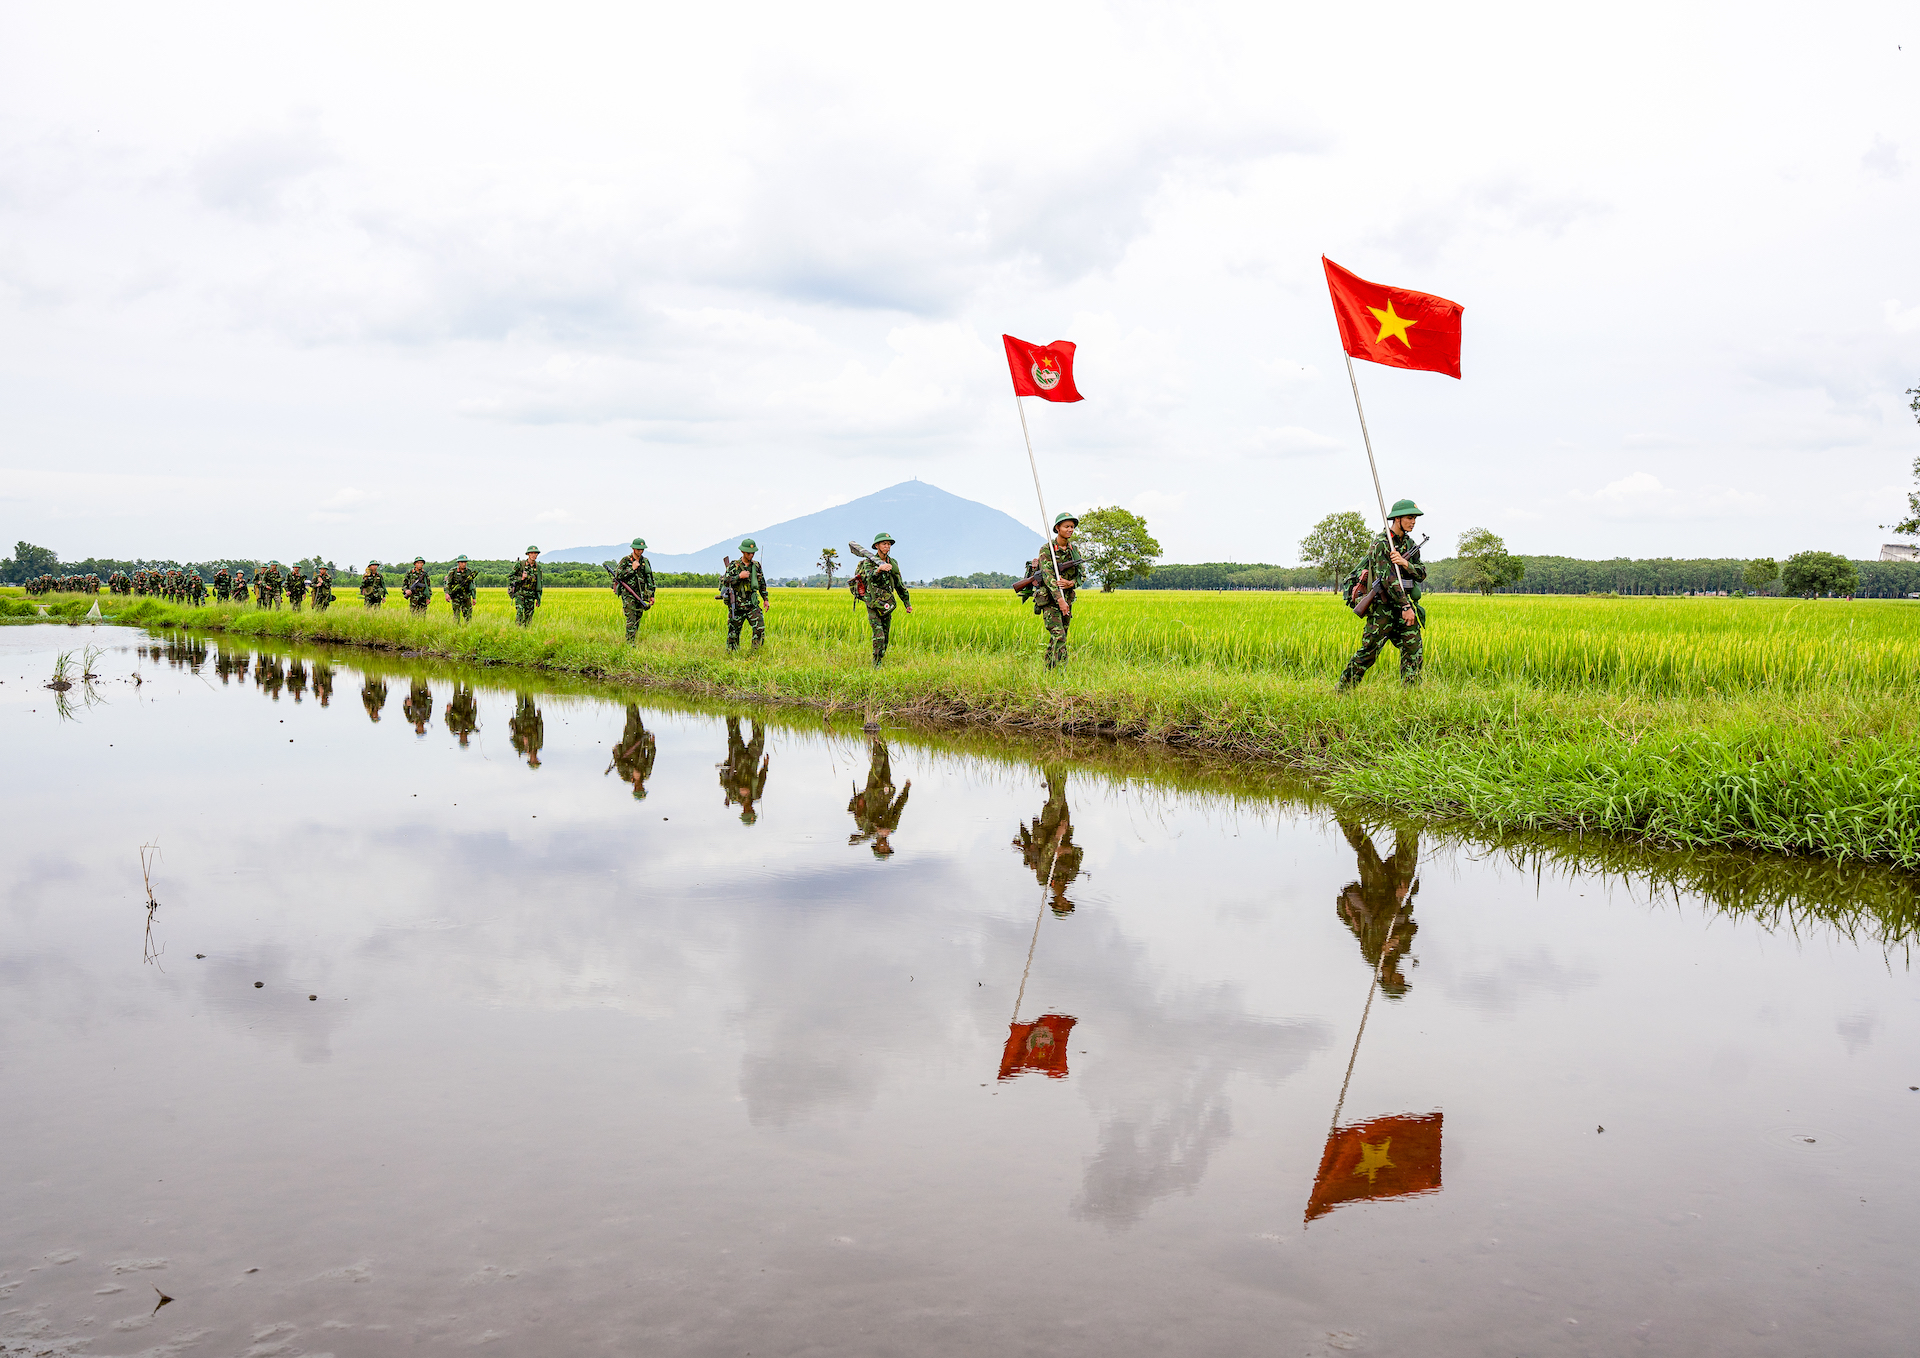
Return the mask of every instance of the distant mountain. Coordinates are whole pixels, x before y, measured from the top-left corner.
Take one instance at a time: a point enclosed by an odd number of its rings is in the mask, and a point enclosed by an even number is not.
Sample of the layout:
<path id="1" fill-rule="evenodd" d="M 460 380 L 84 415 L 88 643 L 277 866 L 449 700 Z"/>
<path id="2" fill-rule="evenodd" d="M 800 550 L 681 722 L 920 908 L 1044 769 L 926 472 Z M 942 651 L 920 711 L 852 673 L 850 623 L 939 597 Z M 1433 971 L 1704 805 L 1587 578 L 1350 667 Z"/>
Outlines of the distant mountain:
<path id="1" fill-rule="evenodd" d="M 735 555 L 741 538 L 753 537 L 759 545 L 759 558 L 772 578 L 817 574 L 820 548 L 837 547 L 844 569 L 850 569 L 849 539 L 865 545 L 883 529 L 897 537 L 896 551 L 910 580 L 984 571 L 1017 572 L 1041 541 L 1041 530 L 994 508 L 946 492 L 926 482 L 908 481 L 826 510 L 762 528 L 739 532 L 693 554 L 648 553 L 656 572 L 718 572 L 722 555 Z M 607 561 L 628 553 L 628 544 L 576 547 L 543 554 L 543 561 Z"/>

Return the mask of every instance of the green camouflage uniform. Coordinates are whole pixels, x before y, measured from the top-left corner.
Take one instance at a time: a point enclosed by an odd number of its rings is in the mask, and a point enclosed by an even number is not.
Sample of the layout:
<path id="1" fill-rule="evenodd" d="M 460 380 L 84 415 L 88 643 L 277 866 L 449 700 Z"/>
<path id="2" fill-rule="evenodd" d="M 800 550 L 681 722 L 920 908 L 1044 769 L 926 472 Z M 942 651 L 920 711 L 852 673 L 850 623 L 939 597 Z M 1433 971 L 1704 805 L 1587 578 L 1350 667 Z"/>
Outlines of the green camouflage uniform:
<path id="1" fill-rule="evenodd" d="M 449 732 L 456 736 L 462 748 L 467 748 L 470 736 L 479 726 L 476 695 L 472 687 L 463 683 L 456 683 L 454 691 L 446 705 L 444 717 Z"/>
<path id="2" fill-rule="evenodd" d="M 743 625 L 751 625 L 752 645 L 757 649 L 764 643 L 765 625 L 762 604 L 769 593 L 761 563 L 757 558 L 750 562 L 729 560 L 722 584 L 731 584 L 733 602 L 729 610 L 728 649 L 737 652 Z"/>
<path id="3" fill-rule="evenodd" d="M 751 741 L 743 740 L 738 717 L 728 717 L 726 721 L 728 737 L 727 761 L 718 767 L 726 807 L 741 806 L 740 820 L 743 825 L 752 826 L 757 820 L 756 802 L 764 795 L 770 759 L 764 752 L 765 734 L 759 722 L 753 721 Z"/>
<path id="4" fill-rule="evenodd" d="M 189 573 L 188 582 L 189 600 L 196 605 L 204 605 L 208 597 L 208 588 L 205 580 L 197 571 Z"/>
<path id="5" fill-rule="evenodd" d="M 544 723 L 542 715 L 529 694 L 518 693 L 515 714 L 509 721 L 510 740 L 514 749 L 525 756 L 530 770 L 536 770 L 540 767 L 539 752 L 544 743 Z"/>
<path id="6" fill-rule="evenodd" d="M 431 603 L 432 587 L 428 571 L 423 563 L 416 563 L 404 576 L 401 586 L 401 591 L 413 614 L 423 614 Z"/>
<path id="7" fill-rule="evenodd" d="M 1364 960 L 1373 968 L 1381 990 L 1389 999 L 1401 999 L 1410 987 L 1398 964 L 1410 948 L 1418 926 L 1411 916 L 1419 886 L 1416 876 L 1419 854 L 1419 835 L 1408 826 L 1395 826 L 1395 850 L 1391 858 L 1383 858 L 1365 829 L 1358 822 L 1342 817 L 1337 819 L 1343 834 L 1356 853 L 1359 880 L 1346 886 L 1336 899 L 1337 913 L 1359 942 Z"/>
<path id="8" fill-rule="evenodd" d="M 359 592 L 366 609 L 377 609 L 382 607 L 387 588 L 377 568 L 377 562 L 368 566 L 363 574 L 359 587 Z"/>
<path id="9" fill-rule="evenodd" d="M 312 587 L 314 609 L 317 613 L 327 611 L 334 599 L 334 593 L 330 571 L 324 567 L 317 567 Z"/>
<path id="10" fill-rule="evenodd" d="M 656 737 L 645 729 L 636 704 L 627 704 L 625 729 L 612 754 L 613 764 L 622 780 L 632 785 L 634 799 L 643 799 L 647 796 L 646 781 L 653 771 L 656 755 Z"/>
<path id="11" fill-rule="evenodd" d="M 264 571 L 257 574 L 256 581 L 258 588 L 258 603 L 260 607 L 277 609 L 284 579 L 280 567 L 276 564 L 270 564 Z"/>
<path id="12" fill-rule="evenodd" d="M 416 678 L 411 681 L 409 696 L 403 701 L 403 715 L 413 725 L 417 735 L 424 737 L 426 733 L 426 725 L 432 715 L 432 698 L 430 688 L 424 680 Z"/>
<path id="13" fill-rule="evenodd" d="M 329 707 L 333 684 L 333 675 L 331 666 L 323 662 L 315 662 L 312 679 L 313 691 L 322 708 Z"/>
<path id="14" fill-rule="evenodd" d="M 221 602 L 226 602 L 230 599 L 232 576 L 228 568 L 223 567 L 216 572 L 213 581 L 214 590 L 216 599 Z"/>
<path id="15" fill-rule="evenodd" d="M 865 788 L 856 790 L 847 807 L 855 822 L 857 831 L 849 837 L 849 846 L 870 842 L 872 855 L 882 861 L 895 852 L 889 837 L 897 829 L 910 793 L 911 781 L 896 796 L 890 765 L 889 750 L 884 740 L 877 736 L 871 738 L 869 772 Z"/>
<path id="16" fill-rule="evenodd" d="M 1074 843 L 1070 807 L 1066 796 L 1067 778 L 1064 769 L 1049 769 L 1044 772 L 1049 796 L 1040 813 L 1027 825 L 1022 825 L 1012 844 L 1035 875 L 1037 883 L 1048 889 L 1052 912 L 1062 918 L 1074 911 L 1075 905 L 1066 894 L 1066 889 L 1081 873 L 1084 850 Z"/>
<path id="17" fill-rule="evenodd" d="M 858 599 L 864 599 L 871 634 L 873 665 L 880 666 L 889 646 L 891 620 L 897 603 L 910 606 L 910 593 L 897 557 L 889 557 L 887 570 L 880 570 L 878 561 L 863 558 L 849 582 L 849 590 Z"/>
<path id="18" fill-rule="evenodd" d="M 372 722 L 379 723 L 380 715 L 388 696 L 388 690 L 384 679 L 370 675 L 364 679 L 362 694 L 363 705 Z"/>
<path id="19" fill-rule="evenodd" d="M 1045 663 L 1049 669 L 1065 662 L 1068 656 L 1068 631 L 1071 620 L 1070 611 L 1083 569 L 1083 564 L 1076 548 L 1070 544 L 1062 550 L 1055 539 L 1040 548 L 1034 593 L 1034 612 L 1042 618 L 1048 634 Z"/>
<path id="20" fill-rule="evenodd" d="M 290 569 L 286 583 L 286 591 L 291 609 L 300 612 L 309 587 L 308 581 L 299 566 L 295 565 Z"/>
<path id="21" fill-rule="evenodd" d="M 444 591 L 457 621 L 471 622 L 477 585 L 477 576 L 465 561 L 458 561 L 449 572 L 444 582 Z"/>
<path id="22" fill-rule="evenodd" d="M 612 575 L 612 586 L 620 601 L 624 613 L 626 642 L 633 643 L 646 610 L 652 607 L 656 591 L 653 567 L 643 553 L 637 562 L 631 553 L 619 561 Z"/>
<path id="23" fill-rule="evenodd" d="M 522 627 L 529 626 L 543 593 L 540 577 L 539 561 L 529 562 L 523 558 L 515 564 L 508 580 L 507 590 L 515 608 L 515 621 Z"/>
<path id="24" fill-rule="evenodd" d="M 1360 647 L 1346 665 L 1338 681 L 1344 688 L 1359 684 L 1389 641 L 1399 650 L 1401 679 L 1407 684 L 1417 682 L 1424 658 L 1420 622 L 1406 623 L 1401 611 L 1417 607 L 1421 583 L 1428 577 L 1413 537 L 1395 535 L 1390 546 L 1411 564 L 1398 569 L 1400 577 L 1412 583 L 1405 588 L 1395 579 L 1396 568 L 1389 555 L 1388 533 L 1384 531 L 1374 539 L 1360 567 L 1369 586 L 1375 580 L 1385 583 L 1374 597 L 1365 620 Z"/>
<path id="25" fill-rule="evenodd" d="M 248 600 L 249 594 L 248 584 L 244 571 L 236 569 L 233 573 L 230 595 L 231 602 L 243 604 Z"/>

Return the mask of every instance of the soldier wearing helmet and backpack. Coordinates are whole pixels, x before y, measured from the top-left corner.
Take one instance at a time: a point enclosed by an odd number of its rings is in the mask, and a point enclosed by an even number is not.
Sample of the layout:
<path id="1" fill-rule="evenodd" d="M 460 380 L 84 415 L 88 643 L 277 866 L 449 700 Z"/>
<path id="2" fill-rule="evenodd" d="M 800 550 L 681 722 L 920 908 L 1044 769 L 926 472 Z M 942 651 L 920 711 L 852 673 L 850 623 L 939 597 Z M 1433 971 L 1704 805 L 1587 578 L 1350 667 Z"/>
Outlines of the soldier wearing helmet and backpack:
<path id="1" fill-rule="evenodd" d="M 1411 685 L 1417 681 L 1423 664 L 1422 621 L 1418 600 L 1428 572 L 1420 559 L 1420 546 L 1410 535 L 1422 510 L 1410 499 L 1401 499 L 1392 506 L 1388 529 L 1377 535 L 1351 581 L 1346 596 L 1355 612 L 1366 620 L 1360 645 L 1340 676 L 1339 685 L 1344 690 L 1359 684 L 1389 641 L 1399 650 L 1402 682 Z"/>

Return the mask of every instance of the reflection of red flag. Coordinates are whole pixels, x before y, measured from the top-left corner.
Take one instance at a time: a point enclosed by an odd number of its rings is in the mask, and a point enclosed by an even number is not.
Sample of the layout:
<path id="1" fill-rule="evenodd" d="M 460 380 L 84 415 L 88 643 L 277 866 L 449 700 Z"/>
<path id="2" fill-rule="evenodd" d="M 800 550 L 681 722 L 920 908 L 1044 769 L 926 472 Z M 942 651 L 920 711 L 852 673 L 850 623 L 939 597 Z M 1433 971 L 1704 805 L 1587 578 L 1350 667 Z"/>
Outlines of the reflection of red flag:
<path id="1" fill-rule="evenodd" d="M 1016 396 L 1036 396 L 1053 402 L 1074 402 L 1084 399 L 1074 384 L 1072 366 L 1076 345 L 1067 341 L 1057 341 L 1045 346 L 1035 345 L 1003 334 L 1004 342 Z"/>
<path id="2" fill-rule="evenodd" d="M 1441 1189 L 1442 1112 L 1423 1116 L 1395 1115 L 1331 1131 L 1304 1217 L 1308 1222 L 1347 1202 L 1422 1194 Z"/>
<path id="3" fill-rule="evenodd" d="M 1013 1023 L 1003 1053 L 998 1079 L 1005 1080 L 1026 1071 L 1038 1071 L 1051 1078 L 1064 1078 L 1069 1074 L 1067 1039 L 1077 1020 L 1072 1016 L 1046 1015 L 1029 1024 Z"/>
<path id="4" fill-rule="evenodd" d="M 1322 256 L 1343 348 L 1349 356 L 1389 366 L 1442 373 L 1460 379 L 1460 360 L 1463 306 L 1441 297 L 1365 281 Z"/>

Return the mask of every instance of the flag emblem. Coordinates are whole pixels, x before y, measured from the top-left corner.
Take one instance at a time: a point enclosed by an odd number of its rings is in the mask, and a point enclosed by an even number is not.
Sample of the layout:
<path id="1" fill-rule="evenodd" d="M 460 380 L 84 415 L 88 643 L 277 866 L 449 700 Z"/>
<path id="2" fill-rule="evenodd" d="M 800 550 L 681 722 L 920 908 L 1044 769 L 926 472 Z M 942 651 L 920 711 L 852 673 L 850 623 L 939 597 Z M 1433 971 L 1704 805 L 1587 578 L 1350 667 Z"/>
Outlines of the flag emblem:
<path id="1" fill-rule="evenodd" d="M 1048 1014 L 1029 1024 L 1013 1023 L 1004 1048 L 998 1079 L 1006 1080 L 1029 1071 L 1038 1072 L 1051 1079 L 1065 1079 L 1069 1073 L 1067 1040 L 1077 1021 L 1073 1016 Z"/>
<path id="2" fill-rule="evenodd" d="M 1061 374 L 1052 355 L 1043 355 L 1031 366 L 1031 374 L 1036 385 L 1044 391 L 1050 391 L 1060 382 Z"/>

